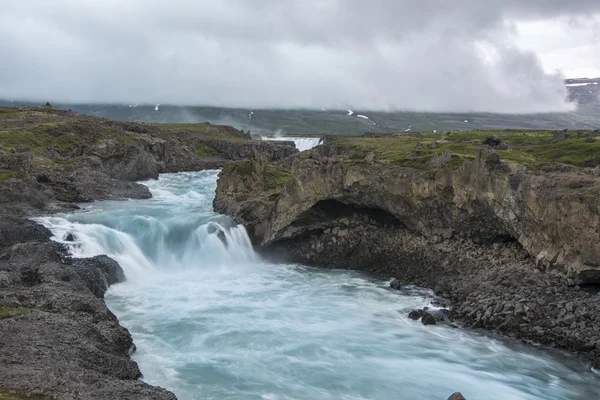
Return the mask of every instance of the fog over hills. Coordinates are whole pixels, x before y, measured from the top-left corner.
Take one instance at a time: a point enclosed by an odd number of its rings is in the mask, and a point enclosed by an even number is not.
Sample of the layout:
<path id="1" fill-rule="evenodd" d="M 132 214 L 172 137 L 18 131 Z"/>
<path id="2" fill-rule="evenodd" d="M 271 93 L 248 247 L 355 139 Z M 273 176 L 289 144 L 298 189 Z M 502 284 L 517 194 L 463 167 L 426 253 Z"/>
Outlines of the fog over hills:
<path id="1" fill-rule="evenodd" d="M 565 129 L 600 129 L 600 78 L 566 79 L 569 100 L 577 105 L 577 109 L 573 112 L 526 114 L 477 113 L 440 113 L 407 111 L 385 112 L 353 110 L 267 109 L 252 109 L 199 106 L 184 106 L 153 104 L 69 104 L 53 103 L 53 105 L 82 113 L 111 119 L 147 122 L 193 123 L 206 122 L 228 125 L 253 133 L 270 134 L 315 134 L 330 133 L 361 134 L 366 132 L 437 131 L 492 128 Z M 0 100 L 0 105 L 34 104 L 30 102 Z"/>

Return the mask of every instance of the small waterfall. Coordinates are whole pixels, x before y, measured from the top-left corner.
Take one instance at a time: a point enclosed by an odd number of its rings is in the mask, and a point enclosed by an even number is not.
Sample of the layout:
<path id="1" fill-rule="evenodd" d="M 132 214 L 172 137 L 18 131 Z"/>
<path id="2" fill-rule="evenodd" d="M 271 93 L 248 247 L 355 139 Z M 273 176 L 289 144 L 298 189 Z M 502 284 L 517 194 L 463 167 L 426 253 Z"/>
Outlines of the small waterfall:
<path id="1" fill-rule="evenodd" d="M 205 193 L 200 193 L 185 186 L 196 183 L 205 184 L 206 178 L 194 183 L 193 175 L 182 174 L 173 182 L 170 176 L 161 176 L 160 180 L 146 183 L 155 196 L 150 200 L 140 203 L 145 206 L 137 210 L 139 214 L 126 211 L 129 202 L 104 202 L 78 213 L 36 218 L 37 221 L 52 231 L 54 240 L 67 246 L 74 257 L 81 258 L 105 254 L 119 262 L 128 277 L 132 275 L 147 274 L 152 271 L 171 270 L 198 270 L 258 262 L 259 259 L 243 226 L 235 226 L 228 217 L 197 212 L 198 206 L 211 200 Z M 215 178 L 217 172 L 206 172 L 197 176 Z M 172 203 L 171 208 L 164 206 Z M 171 216 L 166 210 L 171 210 Z"/>
<path id="2" fill-rule="evenodd" d="M 275 136 L 273 137 L 263 136 L 262 140 L 290 141 L 294 141 L 296 148 L 300 151 L 305 151 L 314 148 L 322 143 L 322 139 L 317 137 L 297 137 Z"/>

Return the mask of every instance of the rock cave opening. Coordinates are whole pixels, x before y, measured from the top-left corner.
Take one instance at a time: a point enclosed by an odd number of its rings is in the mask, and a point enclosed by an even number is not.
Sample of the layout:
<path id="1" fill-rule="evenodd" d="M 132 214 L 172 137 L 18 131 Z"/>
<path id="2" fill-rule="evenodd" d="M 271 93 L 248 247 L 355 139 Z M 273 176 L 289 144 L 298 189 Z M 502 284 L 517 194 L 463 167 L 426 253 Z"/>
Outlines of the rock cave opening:
<path id="1" fill-rule="evenodd" d="M 348 220 L 347 226 L 351 221 L 356 223 L 361 222 L 377 226 L 381 226 L 391 228 L 403 228 L 406 226 L 396 216 L 382 209 L 357 206 L 345 203 L 338 200 L 329 199 L 318 202 L 308 210 L 301 214 L 291 225 L 294 227 L 322 226 L 339 221 Z"/>

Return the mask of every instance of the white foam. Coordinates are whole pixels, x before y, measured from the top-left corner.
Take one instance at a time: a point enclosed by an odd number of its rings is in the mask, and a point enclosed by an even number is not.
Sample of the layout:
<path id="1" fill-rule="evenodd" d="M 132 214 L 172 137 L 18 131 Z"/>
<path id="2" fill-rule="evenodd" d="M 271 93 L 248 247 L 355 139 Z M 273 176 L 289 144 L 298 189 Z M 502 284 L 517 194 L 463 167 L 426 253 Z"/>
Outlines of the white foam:
<path id="1" fill-rule="evenodd" d="M 351 116 L 355 113 L 351 110 L 347 110 L 348 112 L 349 113 L 346 115 Z"/>
<path id="2" fill-rule="evenodd" d="M 159 108 L 160 104 L 157 104 L 155 107 L 155 111 L 159 111 Z"/>
<path id="3" fill-rule="evenodd" d="M 589 82 L 587 83 L 578 83 L 568 84 L 565 86 L 570 87 L 578 87 L 587 86 L 593 84 L 597 84 L 597 82 L 593 83 Z"/>
<path id="4" fill-rule="evenodd" d="M 270 137 L 266 136 L 262 136 L 262 140 L 288 141 L 294 141 L 296 148 L 300 151 L 305 151 L 314 148 L 322 143 L 322 139 L 317 137 L 296 137 L 276 136 Z"/>

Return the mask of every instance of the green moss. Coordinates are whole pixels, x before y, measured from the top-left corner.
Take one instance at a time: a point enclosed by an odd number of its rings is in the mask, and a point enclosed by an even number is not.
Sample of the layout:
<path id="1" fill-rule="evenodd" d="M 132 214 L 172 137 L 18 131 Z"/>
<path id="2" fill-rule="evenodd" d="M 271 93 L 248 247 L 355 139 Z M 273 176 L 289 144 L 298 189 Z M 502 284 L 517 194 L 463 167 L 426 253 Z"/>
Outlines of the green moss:
<path id="1" fill-rule="evenodd" d="M 71 133 L 57 134 L 55 133 L 59 124 L 55 123 L 44 123 L 29 127 L 9 128 L 0 131 L 0 146 L 6 149 L 17 147 L 25 147 L 29 148 L 36 154 L 47 151 L 48 147 L 54 147 L 65 153 L 70 153 L 82 139 Z"/>
<path id="2" fill-rule="evenodd" d="M 20 178 L 20 173 L 17 171 L 5 169 L 0 169 L 0 183 L 4 182 L 10 179 L 16 179 Z"/>
<path id="3" fill-rule="evenodd" d="M 553 143 L 548 143 L 527 148 L 522 150 L 527 154 L 541 161 L 546 162 L 569 164 L 582 167 L 594 167 L 600 163 L 600 138 L 596 137 L 591 139 L 575 138 Z"/>
<path id="4" fill-rule="evenodd" d="M 170 130 L 185 131 L 192 131 L 200 133 L 213 133 L 219 131 L 219 126 L 208 123 L 183 124 L 176 123 L 153 123 L 152 125 L 162 128 Z"/>
<path id="5" fill-rule="evenodd" d="M 247 139 L 239 137 L 234 137 L 216 136 L 215 135 L 208 137 L 209 140 L 222 141 L 223 141 L 235 143 L 239 143 L 244 144 L 244 143 L 249 144 L 255 143 L 257 142 L 250 139 Z"/>
<path id="6" fill-rule="evenodd" d="M 247 161 L 240 161 L 242 162 L 229 163 L 224 166 L 223 169 L 226 173 L 236 173 L 238 174 L 251 176 L 252 174 L 252 168 L 249 162 Z"/>
<path id="7" fill-rule="evenodd" d="M 24 392 L 26 391 L 18 390 L 0 390 L 0 400 L 53 400 L 52 397 L 37 395 L 29 395 Z"/>
<path id="8" fill-rule="evenodd" d="M 0 319 L 16 317 L 22 315 L 26 313 L 31 310 L 29 308 L 17 306 L 18 307 L 12 306 L 0 306 Z"/>
<path id="9" fill-rule="evenodd" d="M 447 149 L 453 153 L 452 164 L 445 169 L 455 169 L 474 157 L 476 149 L 487 136 L 497 136 L 510 149 L 498 151 L 502 159 L 524 164 L 534 168 L 549 164 L 568 164 L 580 167 L 593 167 L 600 164 L 600 132 L 582 132 L 576 137 L 552 143 L 554 131 L 532 131 L 514 130 L 492 131 L 486 130 L 448 133 L 400 134 L 380 138 L 348 137 L 333 140 L 338 147 L 350 152 L 345 162 L 350 163 L 362 162 L 360 153 L 373 152 L 377 161 L 384 163 L 425 170 L 434 152 L 440 153 Z"/>
<path id="10" fill-rule="evenodd" d="M 252 168 L 249 162 L 239 162 L 235 164 L 235 169 L 236 173 L 243 175 L 252 175 Z"/>
<path id="11" fill-rule="evenodd" d="M 11 107 L 0 107 L 0 119 L 4 118 L 9 119 L 11 119 L 20 118 L 22 114 L 21 110 L 19 108 Z"/>
<path id="12" fill-rule="evenodd" d="M 265 187 L 269 189 L 273 189 L 277 187 L 286 183 L 292 179 L 292 175 L 287 171 L 281 169 L 274 165 L 267 165 L 265 172 L 264 181 Z"/>
<path id="13" fill-rule="evenodd" d="M 197 156 L 217 156 L 221 154 L 216 150 L 204 143 L 198 143 L 195 148 L 194 153 Z"/>

